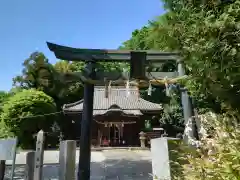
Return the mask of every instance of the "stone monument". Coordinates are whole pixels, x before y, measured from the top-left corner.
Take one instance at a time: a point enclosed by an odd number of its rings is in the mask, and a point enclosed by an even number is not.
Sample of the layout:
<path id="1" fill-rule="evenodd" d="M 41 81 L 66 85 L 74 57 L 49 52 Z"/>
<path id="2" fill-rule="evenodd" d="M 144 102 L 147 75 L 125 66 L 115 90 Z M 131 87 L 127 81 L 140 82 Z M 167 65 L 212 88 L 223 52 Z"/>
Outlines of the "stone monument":
<path id="1" fill-rule="evenodd" d="M 178 152 L 178 148 L 181 141 L 180 139 L 176 138 L 160 137 L 162 138 L 159 138 L 151 139 L 151 144 L 152 164 L 152 169 L 153 179 L 156 180 L 171 180 L 174 173 L 175 174 L 176 173 L 180 175 L 181 173 L 181 167 L 177 167 L 172 164 L 175 164 L 170 162 L 178 162 L 176 154 L 175 154 L 171 151 L 174 150 Z"/>

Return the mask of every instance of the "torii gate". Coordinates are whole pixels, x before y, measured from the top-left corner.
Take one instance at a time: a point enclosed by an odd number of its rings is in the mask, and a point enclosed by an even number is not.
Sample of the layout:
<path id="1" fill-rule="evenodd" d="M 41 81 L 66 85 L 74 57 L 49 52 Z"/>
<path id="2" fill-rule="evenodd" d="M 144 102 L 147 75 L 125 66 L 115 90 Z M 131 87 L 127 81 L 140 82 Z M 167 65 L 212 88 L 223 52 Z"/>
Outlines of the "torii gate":
<path id="1" fill-rule="evenodd" d="M 136 84 L 143 86 L 150 83 L 156 85 L 163 81 L 164 78 L 176 78 L 171 81 L 175 83 L 177 77 L 181 77 L 185 76 L 185 72 L 183 63 L 178 53 L 172 53 L 155 51 L 149 50 L 145 51 L 125 50 L 115 50 L 93 49 L 85 49 L 73 48 L 59 45 L 47 42 L 48 48 L 55 53 L 56 58 L 62 59 L 70 61 L 83 61 L 86 63 L 86 67 L 87 75 L 81 76 L 84 83 L 84 98 L 82 119 L 81 128 L 80 147 L 80 151 L 78 173 L 78 180 L 90 180 L 90 173 L 91 147 L 90 140 L 91 124 L 93 117 L 93 104 L 94 88 L 94 84 L 99 82 L 104 83 L 106 79 L 111 80 L 111 76 L 102 74 L 96 74 L 95 69 L 95 64 L 99 62 L 126 62 L 130 63 L 130 75 L 127 77 L 130 79 L 134 79 Z M 157 66 L 161 63 L 167 62 L 165 61 L 176 61 L 178 64 L 178 72 L 146 72 L 146 66 L 150 64 L 150 65 Z M 182 97 L 182 102 L 185 125 L 186 125 L 189 120 L 194 115 L 193 112 L 191 100 L 186 89 L 182 89 L 181 93 Z M 117 83 L 119 84 L 124 83 L 121 79 Z M 98 77 L 98 80 L 95 78 Z"/>

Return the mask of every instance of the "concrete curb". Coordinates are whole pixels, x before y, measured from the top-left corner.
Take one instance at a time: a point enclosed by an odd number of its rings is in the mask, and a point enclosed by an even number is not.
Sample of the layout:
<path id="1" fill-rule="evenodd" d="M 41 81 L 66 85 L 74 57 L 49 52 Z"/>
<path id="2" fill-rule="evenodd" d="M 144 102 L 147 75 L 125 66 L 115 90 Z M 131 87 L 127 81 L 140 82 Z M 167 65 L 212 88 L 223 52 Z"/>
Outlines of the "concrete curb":
<path id="1" fill-rule="evenodd" d="M 96 151 L 111 150 L 150 150 L 150 148 L 144 147 L 146 148 L 136 147 L 95 147 L 91 148 L 91 151 Z M 17 153 L 21 152 L 25 152 L 34 151 L 32 150 L 17 150 Z M 47 151 L 59 151 L 59 149 L 46 149 L 48 150 L 44 150 Z M 76 150 L 80 150 L 79 146 L 78 148 L 77 146 Z"/>
<path id="2" fill-rule="evenodd" d="M 105 151 L 133 151 L 131 152 L 138 151 L 150 151 L 150 149 L 149 148 L 133 147 L 101 147 L 97 148 L 92 148 L 91 150 L 93 159 L 92 163 L 93 162 L 103 161 L 105 157 L 103 156 L 102 152 Z M 57 150 L 45 150 L 44 153 L 44 165 L 54 164 L 58 164 L 59 158 L 59 150 L 55 149 Z M 26 150 L 22 151 L 18 151 L 16 158 L 16 165 L 24 165 L 26 160 L 26 155 L 29 151 L 33 151 L 31 150 Z M 79 157 L 79 148 L 76 148 L 76 162 Z M 6 163 L 7 165 L 11 165 L 12 163 L 12 161 L 11 160 L 7 160 Z"/>
<path id="3" fill-rule="evenodd" d="M 97 151 L 112 150 L 127 150 L 131 151 L 138 150 L 150 150 L 150 148 L 146 148 L 136 147 L 97 147 L 99 148 L 96 147 L 94 148 L 92 148 L 91 151 Z M 80 148 L 77 148 L 77 150 L 80 150 Z"/>

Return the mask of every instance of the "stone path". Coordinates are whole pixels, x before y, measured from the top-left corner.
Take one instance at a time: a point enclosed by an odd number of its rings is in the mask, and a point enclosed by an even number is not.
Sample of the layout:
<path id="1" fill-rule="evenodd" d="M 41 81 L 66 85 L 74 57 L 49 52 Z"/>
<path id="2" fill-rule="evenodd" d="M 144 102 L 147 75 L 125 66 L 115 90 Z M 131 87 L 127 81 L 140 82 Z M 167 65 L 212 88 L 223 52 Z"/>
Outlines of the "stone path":
<path id="1" fill-rule="evenodd" d="M 148 180 L 152 179 L 150 174 L 152 170 L 151 169 L 151 160 L 150 151 L 139 151 L 141 150 L 136 151 L 122 150 L 105 150 L 98 152 L 92 152 L 91 165 L 91 180 Z M 59 169 L 58 162 L 58 151 L 46 151 L 44 156 L 45 158 L 44 163 L 46 164 L 43 169 L 43 176 L 44 176 L 43 180 L 58 180 L 58 173 Z M 24 165 L 20 165 L 25 163 L 25 153 L 20 153 L 17 157 L 16 161 L 18 165 L 16 166 L 15 175 L 15 180 L 22 180 L 24 176 Z M 9 180 L 10 166 L 8 166 L 6 172 L 6 176 L 5 180 Z"/>

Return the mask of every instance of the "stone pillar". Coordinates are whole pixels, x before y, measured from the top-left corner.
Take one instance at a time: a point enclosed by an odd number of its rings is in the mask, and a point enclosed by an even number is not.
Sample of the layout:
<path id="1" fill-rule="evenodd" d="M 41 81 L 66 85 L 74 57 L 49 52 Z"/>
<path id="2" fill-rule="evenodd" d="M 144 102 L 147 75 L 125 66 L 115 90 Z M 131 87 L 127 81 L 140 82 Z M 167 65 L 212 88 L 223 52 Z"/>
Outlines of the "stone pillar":
<path id="1" fill-rule="evenodd" d="M 62 141 L 60 145 L 59 160 L 60 169 L 59 174 L 59 180 L 71 180 L 75 179 L 75 172 L 76 154 L 76 141 L 70 140 L 66 140 L 68 141 Z"/>
<path id="2" fill-rule="evenodd" d="M 44 148 L 45 138 L 45 134 L 43 130 L 40 130 L 37 135 L 36 149 L 35 154 L 35 159 L 34 163 L 35 161 L 34 174 L 34 180 L 42 180 L 43 178 L 42 179 L 43 170 L 44 154 Z"/>
<path id="3" fill-rule="evenodd" d="M 183 137 L 184 141 L 188 143 L 189 144 L 193 143 L 189 141 L 191 141 L 194 139 L 196 139 L 194 132 L 196 132 L 197 131 L 195 126 L 195 122 L 193 117 L 194 115 L 192 103 L 192 101 L 187 90 L 187 89 L 182 87 L 181 90 L 181 99 L 182 103 L 183 111 L 185 126 L 184 136 Z M 185 71 L 183 62 L 184 61 L 180 60 L 178 62 L 178 72 L 179 76 L 183 76 L 185 75 Z"/>
<path id="4" fill-rule="evenodd" d="M 35 151 L 31 151 L 26 154 L 26 158 L 25 173 L 25 180 L 34 180 L 34 174 L 35 158 Z"/>
<path id="5" fill-rule="evenodd" d="M 139 134 L 139 136 L 141 148 L 145 148 L 146 146 L 146 135 L 142 130 Z"/>
<path id="6" fill-rule="evenodd" d="M 183 171 L 181 165 L 185 165 L 185 161 L 180 158 L 182 156 L 182 152 L 181 147 L 182 147 L 181 140 L 180 140 L 176 138 L 172 138 L 162 137 L 163 138 L 159 138 L 151 139 L 151 147 L 152 165 L 152 169 L 153 179 L 160 180 L 170 180 L 175 179 L 172 177 L 178 175 L 179 177 L 183 177 Z"/>
<path id="7" fill-rule="evenodd" d="M 185 124 L 187 124 L 188 120 L 193 116 L 193 113 L 191 101 L 187 90 L 186 88 L 181 88 L 181 97 L 183 109 L 184 119 L 185 120 Z M 183 62 L 184 61 L 180 60 L 178 62 L 178 72 L 179 76 L 184 76 L 185 74 L 185 72 Z"/>

